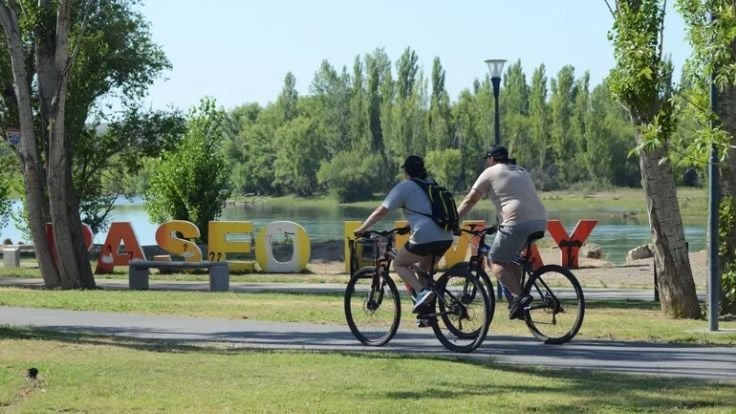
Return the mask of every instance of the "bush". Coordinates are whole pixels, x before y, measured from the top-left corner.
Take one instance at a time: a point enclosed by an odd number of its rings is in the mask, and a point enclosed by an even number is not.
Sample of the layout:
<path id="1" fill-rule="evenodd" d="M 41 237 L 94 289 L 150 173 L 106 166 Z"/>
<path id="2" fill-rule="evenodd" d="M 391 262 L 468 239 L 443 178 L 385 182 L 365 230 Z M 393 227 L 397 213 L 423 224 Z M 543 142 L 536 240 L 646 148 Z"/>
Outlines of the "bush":
<path id="1" fill-rule="evenodd" d="M 369 200 L 378 182 L 377 178 L 381 167 L 381 159 L 376 155 L 370 155 L 366 156 L 354 151 L 338 153 L 331 161 L 322 163 L 317 175 L 319 183 L 327 187 L 329 192 L 336 197 L 339 202 L 349 202 Z"/>
<path id="2" fill-rule="evenodd" d="M 207 241 L 207 230 L 209 222 L 219 217 L 230 194 L 230 188 L 222 148 L 224 136 L 223 123 L 226 114 L 221 109 L 216 109 L 214 101 L 205 100 L 190 115 L 185 137 L 175 150 L 165 153 L 162 161 L 155 169 L 145 194 L 145 208 L 153 220 L 160 222 L 172 219 L 191 221 L 200 228 L 203 243 Z"/>

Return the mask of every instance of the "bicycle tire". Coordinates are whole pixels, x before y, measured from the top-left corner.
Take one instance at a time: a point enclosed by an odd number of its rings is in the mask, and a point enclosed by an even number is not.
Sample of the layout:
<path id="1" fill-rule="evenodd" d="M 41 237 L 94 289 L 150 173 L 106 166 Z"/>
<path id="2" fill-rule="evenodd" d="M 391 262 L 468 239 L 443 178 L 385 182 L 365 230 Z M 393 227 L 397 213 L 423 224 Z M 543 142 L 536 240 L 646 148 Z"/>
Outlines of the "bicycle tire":
<path id="1" fill-rule="evenodd" d="M 363 344 L 369 346 L 382 346 L 389 342 L 397 332 L 401 315 L 399 292 L 393 280 L 385 274 L 377 275 L 374 267 L 364 267 L 355 272 L 348 282 L 344 296 L 344 309 L 347 323 L 354 336 Z"/>
<path id="2" fill-rule="evenodd" d="M 474 273 L 470 268 L 469 264 L 466 262 L 458 264 L 447 270 L 447 272 L 468 272 L 477 278 L 486 291 L 488 298 L 489 311 L 488 313 L 487 324 L 489 327 L 489 331 L 494 316 L 496 303 L 492 283 L 488 275 L 481 269 Z M 452 334 L 465 339 L 471 338 L 475 336 L 475 333 L 466 333 L 459 330 L 449 321 L 443 321 Z M 471 301 L 475 298 L 471 296 L 464 299 L 466 301 Z M 440 313 L 443 313 L 441 309 Z"/>
<path id="3" fill-rule="evenodd" d="M 488 319 L 490 311 L 488 295 L 476 276 L 466 270 L 456 268 L 448 270 L 436 282 L 434 288 L 437 295 L 435 302 L 435 308 L 439 317 L 431 324 L 436 337 L 447 349 L 456 352 L 471 352 L 481 345 L 487 334 L 489 327 Z"/>
<path id="4" fill-rule="evenodd" d="M 574 338 L 581 327 L 584 319 L 585 309 L 585 302 L 582 290 L 579 283 L 573 274 L 566 268 L 556 265 L 546 265 L 533 272 L 524 287 L 523 294 L 531 295 L 533 300 L 524 312 L 524 319 L 529 329 L 536 338 L 547 344 L 563 344 Z"/>

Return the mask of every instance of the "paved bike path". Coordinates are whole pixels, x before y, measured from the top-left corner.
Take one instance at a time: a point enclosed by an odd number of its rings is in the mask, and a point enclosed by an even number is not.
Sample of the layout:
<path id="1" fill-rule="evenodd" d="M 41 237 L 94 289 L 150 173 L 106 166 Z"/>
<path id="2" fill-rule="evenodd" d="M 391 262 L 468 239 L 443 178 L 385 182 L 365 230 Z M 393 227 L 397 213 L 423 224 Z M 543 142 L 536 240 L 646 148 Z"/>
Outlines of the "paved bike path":
<path id="1" fill-rule="evenodd" d="M 161 340 L 174 341 L 184 344 L 200 344 L 223 343 L 238 347 L 334 351 L 343 352 L 390 352 L 447 356 L 506 364 L 536 366 L 673 377 L 685 377 L 724 381 L 736 381 L 736 347 L 654 344 L 650 343 L 576 340 L 561 346 L 544 345 L 529 337 L 495 336 L 491 333 L 482 346 L 471 354 L 458 354 L 449 352 L 438 343 L 431 330 L 407 329 L 402 326 L 394 339 L 385 348 L 365 347 L 358 343 L 346 326 L 217 319 L 123 313 L 78 311 L 11 307 L 0 307 L 0 325 L 29 326 L 63 332 L 78 332 L 125 337 L 146 340 Z"/>
<path id="2" fill-rule="evenodd" d="M 230 291 L 235 292 L 249 293 L 272 292 L 295 293 L 330 294 L 344 294 L 347 278 L 345 283 L 272 283 L 230 282 Z M 593 300 L 653 300 L 654 294 L 652 289 L 587 288 L 586 288 L 583 292 L 586 299 Z M 150 280 L 149 284 L 150 290 L 202 291 L 209 291 L 209 281 L 174 281 Z M 43 288 L 43 280 L 39 278 L 0 277 L 0 287 L 20 287 Z M 96 285 L 103 289 L 128 290 L 128 279 L 96 279 Z M 698 297 L 704 300 L 706 292 L 698 291 Z"/>

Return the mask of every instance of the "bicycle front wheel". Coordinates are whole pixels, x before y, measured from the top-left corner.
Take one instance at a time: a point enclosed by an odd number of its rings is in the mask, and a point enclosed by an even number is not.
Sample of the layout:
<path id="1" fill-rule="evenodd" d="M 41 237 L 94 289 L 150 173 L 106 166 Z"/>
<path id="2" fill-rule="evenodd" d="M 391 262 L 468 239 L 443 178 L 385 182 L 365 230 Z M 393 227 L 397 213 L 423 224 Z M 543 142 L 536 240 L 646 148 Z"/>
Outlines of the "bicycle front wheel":
<path id="1" fill-rule="evenodd" d="M 582 290 L 575 276 L 566 268 L 556 265 L 546 265 L 536 270 L 530 277 L 524 288 L 524 294 L 530 295 L 533 299 L 524 315 L 526 324 L 536 338 L 548 344 L 561 344 L 569 341 L 577 334 L 583 323 L 585 308 L 585 303 Z"/>
<path id="2" fill-rule="evenodd" d="M 469 272 L 458 269 L 450 269 L 439 278 L 434 287 L 436 294 L 436 309 L 439 317 L 432 325 L 435 334 L 439 341 L 448 349 L 455 352 L 471 352 L 481 345 L 486 336 L 489 327 L 490 311 L 489 299 L 485 289 L 476 277 Z"/>
<path id="3" fill-rule="evenodd" d="M 347 322 L 350 329 L 354 336 L 362 343 L 369 346 L 382 346 L 389 342 L 398 330 L 400 319 L 400 300 L 397 288 L 392 279 L 385 274 L 377 274 L 374 267 L 366 267 L 359 270 L 353 275 L 348 283 L 344 297 L 344 309 Z"/>

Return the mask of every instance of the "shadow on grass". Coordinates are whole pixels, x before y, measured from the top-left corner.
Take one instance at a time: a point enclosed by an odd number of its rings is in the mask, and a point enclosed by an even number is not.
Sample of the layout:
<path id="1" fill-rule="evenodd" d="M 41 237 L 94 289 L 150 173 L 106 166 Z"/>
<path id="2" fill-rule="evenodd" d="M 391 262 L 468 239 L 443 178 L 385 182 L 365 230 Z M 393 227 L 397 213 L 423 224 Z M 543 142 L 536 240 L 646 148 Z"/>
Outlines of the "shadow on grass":
<path id="1" fill-rule="evenodd" d="M 638 300 L 624 299 L 616 300 L 618 299 L 595 300 L 585 299 L 585 305 L 586 309 L 630 309 L 653 310 L 660 310 L 661 306 L 659 302 Z"/>

